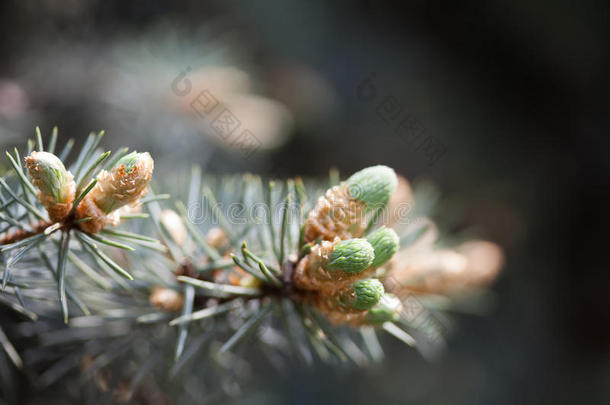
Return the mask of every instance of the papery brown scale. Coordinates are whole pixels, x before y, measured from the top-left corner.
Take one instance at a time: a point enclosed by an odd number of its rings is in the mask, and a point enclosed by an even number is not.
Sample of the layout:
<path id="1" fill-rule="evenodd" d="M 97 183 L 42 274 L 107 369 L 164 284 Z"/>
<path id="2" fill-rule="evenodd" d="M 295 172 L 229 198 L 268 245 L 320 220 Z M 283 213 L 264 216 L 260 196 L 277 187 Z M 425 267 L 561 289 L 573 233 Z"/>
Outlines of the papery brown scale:
<path id="1" fill-rule="evenodd" d="M 90 233 L 97 233 L 104 228 L 108 221 L 106 214 L 99 208 L 91 198 L 87 195 L 79 204 L 76 209 L 75 215 L 77 219 L 92 218 L 78 225 L 81 230 Z"/>
<path id="2" fill-rule="evenodd" d="M 313 242 L 319 239 L 330 241 L 337 237 L 343 240 L 359 237 L 363 235 L 366 225 L 365 204 L 350 197 L 349 189 L 345 184 L 333 187 L 326 191 L 325 195 L 319 198 L 315 207 L 311 210 L 305 223 L 304 240 L 305 243 Z"/>

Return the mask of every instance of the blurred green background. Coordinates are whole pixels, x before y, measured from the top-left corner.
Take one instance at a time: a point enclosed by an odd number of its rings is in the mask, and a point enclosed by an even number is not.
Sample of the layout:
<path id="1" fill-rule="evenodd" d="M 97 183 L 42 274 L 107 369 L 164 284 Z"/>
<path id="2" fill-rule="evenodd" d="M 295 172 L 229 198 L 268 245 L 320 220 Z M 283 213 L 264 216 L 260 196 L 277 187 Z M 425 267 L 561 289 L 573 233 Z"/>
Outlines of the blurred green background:
<path id="1" fill-rule="evenodd" d="M 345 175 L 365 166 L 383 162 L 410 180 L 433 180 L 442 192 L 438 221 L 447 232 L 472 232 L 503 245 L 508 261 L 496 286 L 496 303 L 487 316 L 457 315 L 457 327 L 445 355 L 433 363 L 389 338 L 384 339 L 387 359 L 383 365 L 370 369 L 304 369 L 299 366 L 281 374 L 264 363 L 254 365 L 254 379 L 243 386 L 237 403 L 431 403 L 435 404 L 602 403 L 610 397 L 610 340 L 607 289 L 610 278 L 603 251 L 610 225 L 607 212 L 609 182 L 607 87 L 610 6 L 605 2 L 567 2 L 515 1 L 476 2 L 278 1 L 157 1 L 46 0 L 40 1 L 5 1 L 0 4 L 0 146 L 22 144 L 38 124 L 46 134 L 58 124 L 61 143 L 73 136 L 81 142 L 90 131 L 105 129 L 108 150 L 125 145 L 140 150 L 150 150 L 155 159 L 157 176 L 198 164 L 215 173 L 250 171 L 280 177 L 295 175 L 326 176 L 332 166 Z M 215 129 L 212 117 L 191 103 L 206 89 L 241 123 L 230 136 L 222 137 Z M 249 146 L 237 141 L 245 128 L 255 138 Z"/>

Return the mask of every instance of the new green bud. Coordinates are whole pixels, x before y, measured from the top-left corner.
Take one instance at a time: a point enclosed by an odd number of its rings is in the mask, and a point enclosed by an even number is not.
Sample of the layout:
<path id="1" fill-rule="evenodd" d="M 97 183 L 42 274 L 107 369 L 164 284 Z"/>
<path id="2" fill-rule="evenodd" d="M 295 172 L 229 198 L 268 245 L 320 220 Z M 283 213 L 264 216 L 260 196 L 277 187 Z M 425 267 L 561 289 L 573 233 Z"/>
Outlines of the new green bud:
<path id="1" fill-rule="evenodd" d="M 125 169 L 125 173 L 129 174 L 131 170 L 135 167 L 139 160 L 142 154 L 135 151 L 132 152 L 122 157 L 115 165 L 115 167 L 117 167 L 123 165 L 125 166 L 124 171 Z"/>
<path id="2" fill-rule="evenodd" d="M 351 287 L 354 295 L 350 294 L 348 298 L 341 300 L 346 304 L 357 310 L 367 310 L 377 305 L 384 292 L 384 288 L 381 282 L 376 279 L 367 279 L 354 282 Z"/>
<path id="3" fill-rule="evenodd" d="M 90 193 L 96 204 L 107 214 L 123 206 L 136 202 L 146 191 L 148 183 L 151 179 L 154 163 L 149 153 L 139 153 L 134 151 L 121 158 L 109 172 L 103 171 L 98 175 L 98 183 L 91 193 Z"/>
<path id="4" fill-rule="evenodd" d="M 382 165 L 378 165 L 363 169 L 355 173 L 346 181 L 351 197 L 359 201 L 364 202 L 368 210 L 385 207 L 389 200 L 390 196 L 397 187 L 397 177 L 393 169 Z"/>
<path id="5" fill-rule="evenodd" d="M 38 198 L 47 211 L 51 220 L 55 222 L 63 221 L 69 213 L 75 197 L 75 186 L 72 175 L 65 167 L 59 158 L 48 152 L 41 152 L 33 151 L 30 155 L 25 158 L 26 166 L 28 173 L 32 180 L 33 185 L 39 189 Z"/>
<path id="6" fill-rule="evenodd" d="M 347 273 L 353 274 L 361 272 L 371 265 L 374 259 L 374 250 L 371 244 L 365 239 L 357 238 L 339 242 L 335 245 L 329 261 L 325 267 L 331 270 L 341 270 Z"/>
<path id="7" fill-rule="evenodd" d="M 119 160 L 109 171 L 103 170 L 97 175 L 97 182 L 93 188 L 76 208 L 76 218 L 81 219 L 89 217 L 93 219 L 80 224 L 80 228 L 86 232 L 97 233 L 109 223 L 113 223 L 109 214 L 117 216 L 118 209 L 130 205 L 137 204 L 140 199 L 147 191 L 147 186 L 151 179 L 154 167 L 154 161 L 148 152 L 142 153 L 132 152 Z"/>
<path id="8" fill-rule="evenodd" d="M 398 317 L 398 315 L 402 307 L 400 300 L 395 296 L 391 294 L 384 294 L 377 305 L 370 309 L 367 314 L 367 321 L 371 324 L 382 324 L 389 321 L 395 321 Z"/>
<path id="9" fill-rule="evenodd" d="M 372 264 L 376 267 L 382 266 L 384 264 L 396 253 L 399 247 L 399 238 L 395 231 L 389 228 L 381 227 L 367 237 L 367 241 L 373 246 L 375 258 Z"/>
<path id="10" fill-rule="evenodd" d="M 26 165 L 28 172 L 34 183 L 44 195 L 52 196 L 56 202 L 65 203 L 71 192 L 68 186 L 72 181 L 72 176 L 70 176 L 61 160 L 53 154 L 48 152 L 41 152 L 33 151 L 30 156 L 26 157 Z"/>

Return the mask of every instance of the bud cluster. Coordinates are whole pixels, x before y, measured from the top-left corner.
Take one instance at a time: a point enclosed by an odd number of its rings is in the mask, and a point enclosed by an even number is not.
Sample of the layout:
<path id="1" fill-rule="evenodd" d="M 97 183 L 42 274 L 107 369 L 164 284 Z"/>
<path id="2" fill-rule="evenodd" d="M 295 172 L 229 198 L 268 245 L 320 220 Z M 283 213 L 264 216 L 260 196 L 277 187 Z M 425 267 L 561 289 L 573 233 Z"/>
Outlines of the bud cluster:
<path id="1" fill-rule="evenodd" d="M 74 219 L 78 221 L 80 228 L 86 232 L 97 233 L 108 224 L 118 224 L 119 209 L 126 209 L 138 203 L 141 196 L 145 194 L 148 183 L 151 179 L 154 163 L 149 154 L 133 152 L 120 159 L 109 171 L 103 170 L 97 175 L 97 183 L 85 196 L 76 207 L 72 207 L 75 200 L 76 188 L 72 173 L 66 169 L 64 165 L 58 157 L 51 153 L 33 151 L 25 160 L 29 175 L 34 186 L 39 190 L 38 199 L 48 212 L 50 220 L 54 222 L 62 222 L 68 219 L 70 213 L 74 211 Z"/>
<path id="2" fill-rule="evenodd" d="M 367 226 L 367 214 L 376 209 L 384 209 L 397 184 L 396 176 L 393 170 L 385 166 L 375 166 L 360 171 L 351 176 L 346 182 L 327 190 L 309 214 L 304 226 L 303 241 L 310 246 L 309 253 L 299 261 L 293 275 L 294 284 L 298 289 L 307 291 L 307 300 L 328 318 L 332 324 L 361 324 L 366 321 L 368 312 L 377 306 L 384 295 L 384 288 L 380 281 L 375 278 L 378 268 L 384 265 L 399 248 L 399 238 L 393 230 L 383 227 L 362 239 Z"/>

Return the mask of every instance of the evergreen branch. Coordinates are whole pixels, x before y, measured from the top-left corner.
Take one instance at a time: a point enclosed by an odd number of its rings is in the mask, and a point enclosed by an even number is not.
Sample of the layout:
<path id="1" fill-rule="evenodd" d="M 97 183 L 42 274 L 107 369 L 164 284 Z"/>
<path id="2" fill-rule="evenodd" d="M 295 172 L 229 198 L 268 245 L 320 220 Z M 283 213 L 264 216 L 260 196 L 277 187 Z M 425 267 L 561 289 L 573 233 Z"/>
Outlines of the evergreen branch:
<path id="1" fill-rule="evenodd" d="M 34 149 L 35 145 L 35 141 L 31 140 L 33 139 L 28 139 L 27 142 L 27 154 L 29 155 Z M 20 159 L 17 159 L 17 161 L 20 161 Z"/>
<path id="2" fill-rule="evenodd" d="M 80 309 L 83 314 L 87 316 L 91 314 L 90 310 L 87 307 L 77 295 L 73 292 L 69 286 L 65 282 L 65 292 L 68 298 L 74 302 L 76 306 Z M 56 270 L 52 265 L 46 253 L 41 251 L 40 253 L 44 263 L 58 283 L 59 285 L 60 276 Z M 66 252 L 68 257 L 71 253 L 68 249 Z M 65 262 L 65 257 L 62 260 Z M 64 279 L 65 277 L 65 270 L 64 272 Z M 64 264 L 65 269 L 65 263 Z"/>
<path id="3" fill-rule="evenodd" d="M 85 163 L 86 156 L 93 144 L 94 140 L 94 134 L 90 133 L 87 138 L 84 144 L 79 153 L 75 162 L 71 168 L 70 168 L 73 173 L 75 181 L 78 181 L 79 172 L 81 168 Z"/>
<path id="4" fill-rule="evenodd" d="M 248 296 L 255 297 L 260 296 L 262 292 L 260 289 L 221 284 L 196 279 L 186 276 L 177 276 L 178 281 L 192 285 L 202 290 L 204 295 L 217 298 L 229 298 L 235 296 Z"/>
<path id="5" fill-rule="evenodd" d="M 247 244 L 245 240 L 242 243 L 241 249 L 243 258 L 245 263 L 249 265 L 250 264 L 248 260 L 249 259 L 251 259 L 258 263 L 260 261 L 261 261 L 265 262 L 259 257 L 247 249 Z M 281 271 L 275 268 L 267 263 L 264 263 L 266 267 L 272 271 L 277 275 L 281 275 Z"/>
<path id="6" fill-rule="evenodd" d="M 86 163 L 91 157 L 100 143 L 101 139 L 104 135 L 104 131 L 102 129 L 97 135 L 91 134 L 87 140 L 87 142 L 81 151 L 77 160 L 76 167 L 74 174 L 75 181 L 79 184 L 82 179 L 80 173 L 84 167 Z"/>
<path id="7" fill-rule="evenodd" d="M 108 151 L 103 153 L 93 162 L 89 166 L 86 170 L 84 174 L 76 187 L 76 193 L 80 192 L 83 187 L 87 184 L 87 180 L 92 176 L 103 162 L 107 159 L 111 152 Z"/>
<path id="8" fill-rule="evenodd" d="M 92 281 L 105 290 L 109 290 L 112 288 L 112 284 L 103 277 L 96 272 L 88 265 L 72 252 L 68 250 L 67 258 L 73 263 L 75 267 L 92 280 Z"/>
<path id="9" fill-rule="evenodd" d="M 240 302 L 236 300 L 232 300 L 232 301 L 202 309 L 191 313 L 191 314 L 182 315 L 178 317 L 169 322 L 169 325 L 172 326 L 179 325 L 212 317 L 221 314 L 228 312 L 241 306 Z"/>
<path id="10" fill-rule="evenodd" d="M 58 127 L 56 126 L 54 126 L 52 130 L 51 138 L 49 142 L 48 148 L 47 148 L 49 153 L 54 153 L 55 151 L 58 135 Z"/>
<path id="11" fill-rule="evenodd" d="M 182 313 L 182 316 L 187 316 L 192 313 L 195 294 L 195 290 L 194 286 L 186 284 L 185 287 L 185 302 Z M 188 327 L 185 323 L 179 326 L 179 333 L 175 351 L 174 361 L 177 361 L 180 357 L 184 349 L 184 347 L 188 333 Z"/>
<path id="12" fill-rule="evenodd" d="M 57 265 L 56 275 L 58 284 L 57 285 L 62 314 L 64 323 L 68 323 L 68 307 L 66 295 L 65 279 L 66 267 L 66 259 L 69 246 L 70 236 L 70 232 L 63 232 L 60 242 Z"/>
<path id="13" fill-rule="evenodd" d="M 382 360 L 384 356 L 384 353 L 375 331 L 374 327 L 364 327 L 360 329 L 360 333 L 366 348 L 373 361 L 378 362 Z"/>
<path id="14" fill-rule="evenodd" d="M 50 222 L 41 222 L 35 225 L 32 225 L 32 230 L 30 231 L 23 229 L 23 225 L 19 224 L 20 229 L 14 232 L 6 234 L 4 237 L 0 238 L 0 251 L 4 250 L 8 246 L 13 246 L 14 243 L 24 240 L 24 239 L 44 233 L 45 230 L 53 224 Z M 25 217 L 20 217 L 23 219 Z"/>
<path id="15" fill-rule="evenodd" d="M 2 290 L 4 290 L 8 279 L 9 273 L 9 269 L 15 264 L 30 250 L 44 241 L 47 235 L 42 234 L 42 237 L 33 239 L 29 243 L 24 246 L 12 257 L 8 260 L 6 264 L 4 276 L 2 282 Z"/>
<path id="16" fill-rule="evenodd" d="M 104 170 L 108 170 L 116 165 L 120 159 L 126 155 L 129 149 L 130 148 L 124 147 L 118 150 L 113 154 L 111 155 L 114 157 L 107 162 L 106 163 L 103 168 Z"/>
<path id="17" fill-rule="evenodd" d="M 23 226 L 21 222 L 18 221 L 26 218 L 24 217 L 27 217 L 27 214 L 23 216 L 22 216 L 16 220 L 5 214 L 1 212 L 0 213 L 0 221 L 2 221 L 6 222 L 12 226 L 23 228 Z"/>
<path id="18" fill-rule="evenodd" d="M 0 344 L 9 358 L 12 362 L 18 369 L 22 369 L 23 365 L 23 361 L 15 349 L 4 332 L 0 325 Z"/>
<path id="19" fill-rule="evenodd" d="M 148 197 L 141 199 L 140 203 L 143 204 L 148 204 L 152 202 L 158 201 L 167 200 L 171 198 L 171 194 L 156 194 L 158 195 Z"/>
<path id="20" fill-rule="evenodd" d="M 118 286 L 127 291 L 129 291 L 133 288 L 126 282 L 124 277 L 119 273 L 118 275 L 115 270 L 111 268 L 91 249 L 81 240 L 78 237 L 77 233 L 77 238 L 80 244 L 83 251 L 86 252 L 94 263 L 96 267 L 104 271 L 104 273 L 114 281 Z M 115 286 L 111 286 L 111 289 Z"/>
<path id="21" fill-rule="evenodd" d="M 59 158 L 61 161 L 65 161 L 65 160 L 70 153 L 74 145 L 74 139 L 70 138 L 67 142 L 59 156 Z"/>
<path id="22" fill-rule="evenodd" d="M 133 251 L 136 250 L 132 247 L 128 245 L 115 241 L 105 238 L 96 234 L 86 234 L 86 236 L 96 241 L 106 245 L 118 248 L 129 251 Z"/>
<path id="23" fill-rule="evenodd" d="M 285 254 L 285 246 L 286 242 L 285 242 L 287 230 L 287 214 L 290 201 L 290 194 L 287 194 L 285 200 L 283 212 L 281 225 L 280 240 L 280 249 L 279 260 L 280 266 L 284 262 Z"/>
<path id="24" fill-rule="evenodd" d="M 32 236 L 29 236 L 16 242 L 8 244 L 0 245 L 0 252 L 3 252 L 11 250 L 25 246 L 32 242 L 33 242 L 44 239 L 47 236 L 41 233 L 39 233 Z"/>
<path id="25" fill-rule="evenodd" d="M 220 260 L 208 263 L 204 266 L 196 269 L 199 273 L 205 272 L 213 270 L 216 270 L 229 268 L 235 266 L 236 263 L 232 260 Z"/>
<path id="26" fill-rule="evenodd" d="M 201 188 L 201 167 L 194 165 L 191 169 L 191 176 L 188 191 L 188 195 L 187 200 L 189 207 L 192 204 L 196 203 L 199 197 Z"/>
<path id="27" fill-rule="evenodd" d="M 267 305 L 260 308 L 257 313 L 249 318 L 230 338 L 220 349 L 220 353 L 224 353 L 231 349 L 236 344 L 248 334 L 256 328 L 271 309 L 271 305 Z"/>
<path id="28" fill-rule="evenodd" d="M 120 219 L 145 219 L 150 217 L 150 215 L 146 213 L 137 213 L 133 214 L 126 214 L 120 215 Z"/>
<path id="29" fill-rule="evenodd" d="M 317 329 L 317 333 L 321 333 L 325 337 L 324 342 L 331 351 L 338 357 L 343 361 L 350 360 L 357 364 L 359 363 L 353 358 L 349 354 L 344 348 L 334 333 L 333 330 L 326 326 L 323 321 L 318 314 L 313 311 L 315 310 L 310 310 L 309 313 L 314 328 Z"/>
<path id="30" fill-rule="evenodd" d="M 15 303 L 8 299 L 2 294 L 0 294 L 0 303 L 8 307 L 19 314 L 27 318 L 31 321 L 35 321 L 39 318 L 35 313 L 27 309 L 23 306 Z"/>
<path id="31" fill-rule="evenodd" d="M 39 152 L 43 152 L 44 150 L 41 132 L 39 127 L 37 125 L 35 130 L 36 140 L 36 145 L 37 149 Z"/>
<path id="32" fill-rule="evenodd" d="M 266 277 L 258 272 L 254 270 L 248 265 L 239 259 L 235 254 L 231 253 L 231 257 L 234 263 L 249 274 L 256 278 L 264 283 L 268 282 L 267 281 Z"/>
<path id="33" fill-rule="evenodd" d="M 10 187 L 5 181 L 4 179 L 0 178 L 0 184 L 15 201 L 21 205 L 31 213 L 37 217 L 41 220 L 46 220 L 45 215 L 41 213 L 38 209 L 29 203 L 20 198 L 14 193 Z M 24 196 L 26 195 L 24 192 Z"/>
<path id="34" fill-rule="evenodd" d="M 276 278 L 269 270 L 263 262 L 262 260 L 258 260 L 258 264 L 259 268 L 261 271 L 263 273 L 270 283 L 277 287 L 281 287 L 282 285 L 281 281 Z"/>
<path id="35" fill-rule="evenodd" d="M 33 185 L 25 175 L 23 171 L 21 166 L 17 163 L 10 153 L 7 152 L 5 153 L 10 163 L 24 188 L 30 192 L 34 196 L 38 195 Z"/>
<path id="36" fill-rule="evenodd" d="M 76 236 L 88 249 L 91 252 L 109 266 L 113 270 L 129 280 L 133 280 L 133 276 L 116 263 L 98 248 L 94 241 L 89 238 L 85 233 L 81 232 L 76 232 Z"/>
<path id="37" fill-rule="evenodd" d="M 226 233 L 229 238 L 234 243 L 236 240 L 230 225 L 224 216 L 219 207 L 216 199 L 213 192 L 210 188 L 206 186 L 203 190 L 203 193 L 206 199 L 209 201 L 211 212 L 214 217 L 218 222 L 220 226 Z"/>
<path id="38" fill-rule="evenodd" d="M 74 215 L 73 214 L 80 203 L 84 198 L 94 187 L 97 183 L 98 181 L 97 179 L 93 179 L 85 189 L 78 195 L 73 204 L 70 215 Z"/>
<path id="39" fill-rule="evenodd" d="M 207 256 L 209 256 L 212 261 L 218 261 L 221 257 L 218 251 L 209 245 L 205 240 L 205 238 L 195 226 L 193 225 L 188 217 L 188 214 L 185 207 L 183 203 L 179 201 L 176 202 L 176 207 L 179 213 L 182 217 L 185 225 L 191 235 L 195 241 L 202 249 Z"/>
<path id="40" fill-rule="evenodd" d="M 28 284 L 14 281 L 9 278 L 6 285 L 10 287 L 24 288 L 28 288 L 30 287 Z M 4 273 L 3 272 L 2 277 L 4 277 Z"/>
<path id="41" fill-rule="evenodd" d="M 177 246 L 169 235 L 167 231 L 160 221 L 161 211 L 160 205 L 156 202 L 152 202 L 146 206 L 151 216 L 152 222 L 156 229 L 163 243 L 168 249 L 171 257 L 178 262 L 182 262 L 184 258 L 181 252 L 181 249 Z M 149 190 L 149 194 L 154 195 L 153 189 Z"/>
<path id="42" fill-rule="evenodd" d="M 273 202 L 273 191 L 275 187 L 275 182 L 269 180 L 269 185 L 268 189 L 266 202 L 268 209 L 269 215 L 268 219 L 269 231 L 270 229 L 271 247 L 273 252 L 281 265 L 280 256 L 276 244 L 276 235 L 274 225 Z"/>
<path id="43" fill-rule="evenodd" d="M 415 346 L 416 342 L 415 339 L 406 332 L 391 322 L 387 322 L 382 325 L 383 329 L 388 333 L 409 346 Z"/>
<path id="44" fill-rule="evenodd" d="M 32 204 L 32 199 L 29 197 L 33 197 L 34 201 L 36 201 L 37 194 L 35 192 L 31 193 L 34 189 L 31 190 L 25 186 L 21 180 L 20 181 L 21 188 L 23 191 L 23 199 L 27 204 Z M 15 157 L 15 161 L 17 164 L 16 168 L 19 172 L 19 179 L 23 178 L 24 180 L 28 180 L 24 173 L 23 168 L 21 164 L 21 158 L 18 150 L 15 146 L 14 151 Z M 28 215 L 30 219 L 30 223 L 35 221 L 34 217 L 32 213 L 28 212 Z M 28 154 L 30 154 L 32 149 L 30 146 L 28 149 Z M 28 139 L 28 147 L 30 143 Z M 19 194 L 19 192 L 16 193 Z"/>
<path id="45" fill-rule="evenodd" d="M 157 239 L 148 237 L 140 234 L 122 231 L 113 230 L 109 229 L 103 229 L 101 233 L 117 237 L 121 239 L 128 240 L 135 244 L 151 249 L 166 253 L 169 249 L 164 245 Z"/>

